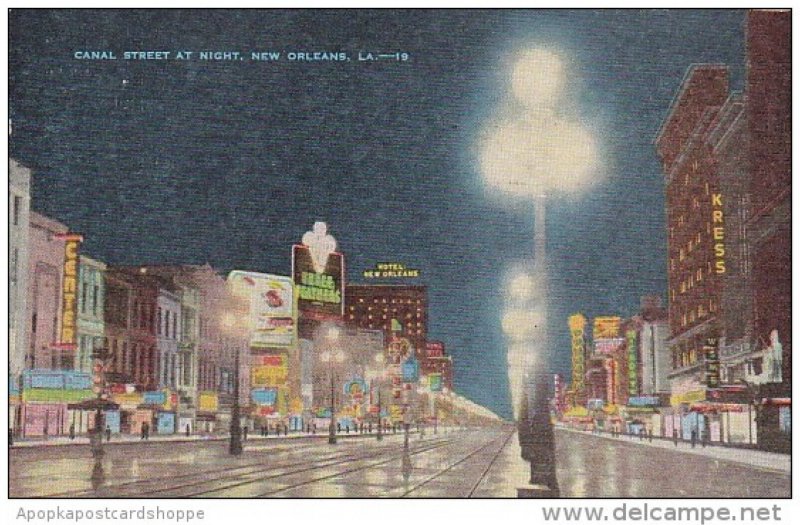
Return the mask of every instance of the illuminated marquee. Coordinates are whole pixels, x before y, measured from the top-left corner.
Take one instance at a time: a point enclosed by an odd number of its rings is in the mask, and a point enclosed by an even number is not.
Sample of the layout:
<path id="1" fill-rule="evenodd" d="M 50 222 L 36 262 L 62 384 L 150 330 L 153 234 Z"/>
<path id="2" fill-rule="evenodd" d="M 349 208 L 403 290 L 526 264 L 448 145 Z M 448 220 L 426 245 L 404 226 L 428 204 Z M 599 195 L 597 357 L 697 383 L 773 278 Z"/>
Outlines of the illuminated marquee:
<path id="1" fill-rule="evenodd" d="M 725 256 L 726 253 L 724 239 L 725 241 L 724 217 L 722 195 L 721 193 L 715 193 L 711 195 L 712 211 L 712 237 L 714 242 L 713 246 L 715 261 L 714 266 L 716 274 L 722 274 L 726 273 Z"/>
<path id="2" fill-rule="evenodd" d="M 628 356 L 628 391 L 630 396 L 636 396 L 638 393 L 638 363 L 637 332 L 634 330 L 628 330 L 626 333 Z"/>
<path id="3" fill-rule="evenodd" d="M 62 318 L 59 347 L 73 350 L 76 346 L 77 310 L 78 268 L 80 242 L 84 241 L 82 236 L 77 234 L 64 234 L 56 237 L 65 240 L 65 258 L 62 283 Z"/>
<path id="4" fill-rule="evenodd" d="M 420 271 L 417 269 L 411 269 L 400 263 L 377 263 L 375 268 L 366 270 L 362 273 L 365 278 L 416 278 L 420 276 Z"/>
<path id="5" fill-rule="evenodd" d="M 578 313 L 570 316 L 568 321 L 571 335 L 572 347 L 572 382 L 571 389 L 576 392 L 582 392 L 585 386 L 584 382 L 585 374 L 585 344 L 584 333 L 586 322 L 586 318 L 582 315 Z"/>
<path id="6" fill-rule="evenodd" d="M 593 339 L 619 338 L 621 318 L 617 316 L 604 316 L 602 317 L 596 317 L 594 321 Z"/>

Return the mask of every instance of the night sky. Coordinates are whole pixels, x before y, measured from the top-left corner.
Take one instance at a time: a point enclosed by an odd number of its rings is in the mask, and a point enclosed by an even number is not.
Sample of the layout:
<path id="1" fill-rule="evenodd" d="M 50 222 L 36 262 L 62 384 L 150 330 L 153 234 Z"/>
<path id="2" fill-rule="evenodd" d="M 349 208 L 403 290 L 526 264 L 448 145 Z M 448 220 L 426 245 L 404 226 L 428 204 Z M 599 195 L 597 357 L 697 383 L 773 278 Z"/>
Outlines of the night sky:
<path id="1" fill-rule="evenodd" d="M 309 11 L 79 11 L 13 10 L 9 16 L 11 155 L 34 170 L 32 207 L 85 235 L 84 253 L 111 264 L 162 263 L 208 263 L 223 272 L 239 269 L 289 275 L 291 247 L 316 220 L 326 221 L 346 257 L 348 281 L 363 282 L 361 272 L 379 262 L 396 261 L 421 270 L 423 276 L 408 283 L 429 285 L 429 338 L 443 340 L 454 357 L 456 390 L 502 415 L 510 416 L 505 344 L 500 325 L 503 284 L 509 267 L 533 256 L 533 215 L 531 207 L 501 201 L 486 191 L 476 164 L 476 142 L 484 125 L 505 101 L 511 57 L 522 47 L 555 44 L 573 59 L 569 88 L 580 95 L 578 111 L 599 134 L 604 150 L 606 178 L 588 194 L 548 201 L 547 229 L 552 291 L 549 329 L 557 346 L 547 370 L 569 374 L 570 344 L 565 320 L 570 313 L 633 315 L 643 294 L 666 294 L 666 240 L 662 174 L 652 142 L 689 65 L 696 62 L 730 64 L 734 89 L 741 89 L 744 66 L 743 11 L 534 10 L 526 11 Z M 251 51 L 347 52 L 351 62 L 295 62 L 125 61 L 122 51 L 239 51 L 248 59 Z M 408 52 L 410 61 L 357 62 L 358 52 Z M 73 59 L 75 50 L 114 50 L 119 61 L 94 61 Z"/>

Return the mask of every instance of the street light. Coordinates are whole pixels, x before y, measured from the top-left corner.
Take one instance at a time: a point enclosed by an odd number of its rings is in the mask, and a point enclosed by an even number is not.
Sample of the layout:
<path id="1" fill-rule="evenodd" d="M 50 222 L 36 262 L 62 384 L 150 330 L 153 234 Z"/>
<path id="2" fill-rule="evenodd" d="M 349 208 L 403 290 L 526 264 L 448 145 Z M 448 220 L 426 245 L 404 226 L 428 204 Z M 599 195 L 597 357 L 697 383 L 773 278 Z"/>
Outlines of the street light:
<path id="1" fill-rule="evenodd" d="M 378 367 L 377 371 L 368 370 L 367 373 L 369 375 L 370 383 L 370 389 L 372 392 L 374 383 L 377 382 L 377 440 L 379 441 L 383 440 L 382 423 L 382 419 L 381 414 L 382 410 L 381 403 L 381 380 L 384 375 L 384 362 L 385 360 L 383 352 L 376 354 L 374 359 Z"/>
<path id="2" fill-rule="evenodd" d="M 233 341 L 234 351 L 234 368 L 233 403 L 232 407 L 230 429 L 229 454 L 235 456 L 241 455 L 243 450 L 241 435 L 240 396 L 240 349 L 236 340 Z M 226 334 L 230 336 L 241 335 L 240 329 L 244 329 L 239 317 L 228 311 L 222 318 L 222 325 Z M 228 348 L 230 348 L 231 340 L 226 338 Z"/>
<path id="3" fill-rule="evenodd" d="M 336 432 L 335 403 L 335 382 L 333 366 L 334 362 L 339 363 L 343 362 L 345 357 L 344 352 L 339 348 L 332 348 L 321 353 L 320 358 L 321 361 L 328 364 L 330 379 L 330 418 L 328 444 L 335 444 L 337 443 Z M 339 329 L 336 327 L 331 327 L 326 334 L 326 338 L 330 345 L 334 345 L 339 338 Z"/>

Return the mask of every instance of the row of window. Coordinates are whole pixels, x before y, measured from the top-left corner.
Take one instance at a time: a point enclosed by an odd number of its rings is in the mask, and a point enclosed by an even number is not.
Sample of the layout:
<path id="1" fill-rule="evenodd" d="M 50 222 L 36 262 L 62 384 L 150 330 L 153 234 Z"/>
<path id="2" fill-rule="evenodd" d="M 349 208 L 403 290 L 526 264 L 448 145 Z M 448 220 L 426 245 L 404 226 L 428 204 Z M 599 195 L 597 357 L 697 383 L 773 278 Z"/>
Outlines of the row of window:
<path id="1" fill-rule="evenodd" d="M 387 298 L 381 298 L 375 297 L 372 302 L 375 304 L 381 303 L 382 304 L 386 304 L 390 303 L 393 304 L 415 304 L 413 299 L 398 299 L 394 298 L 388 301 Z M 415 302 L 418 305 L 422 304 L 423 301 L 421 299 L 417 299 Z M 359 298 L 357 302 L 362 303 L 366 302 L 364 298 Z"/>
<path id="2" fill-rule="evenodd" d="M 177 327 L 178 321 L 176 313 L 165 308 L 162 313 L 162 307 L 159 307 L 157 313 L 157 334 L 168 338 L 177 339 Z"/>
<path id="3" fill-rule="evenodd" d="M 717 303 L 713 300 L 709 300 L 707 304 L 701 304 L 694 308 L 690 308 L 681 315 L 681 327 L 685 327 L 703 319 L 708 316 L 715 313 L 717 310 Z"/>

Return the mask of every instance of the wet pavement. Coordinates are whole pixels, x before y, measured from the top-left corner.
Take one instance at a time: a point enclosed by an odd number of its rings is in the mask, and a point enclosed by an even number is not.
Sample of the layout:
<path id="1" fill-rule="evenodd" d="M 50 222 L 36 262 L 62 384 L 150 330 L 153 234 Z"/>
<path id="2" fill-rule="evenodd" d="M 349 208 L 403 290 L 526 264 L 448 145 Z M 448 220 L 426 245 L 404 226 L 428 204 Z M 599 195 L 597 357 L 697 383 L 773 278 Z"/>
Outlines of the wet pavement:
<path id="1" fill-rule="evenodd" d="M 241 457 L 228 456 L 226 441 L 165 442 L 133 443 L 107 446 L 101 463 L 102 479 L 92 476 L 94 464 L 89 446 L 15 448 L 10 451 L 10 497 L 132 497 L 136 498 L 233 497 L 516 497 L 516 489 L 527 484 L 530 466 L 521 460 L 519 445 L 512 425 L 490 428 L 410 435 L 408 454 L 404 453 L 402 434 L 388 435 L 380 442 L 374 436 L 344 439 L 331 446 L 324 437 L 300 440 L 248 441 Z M 556 430 L 558 476 L 562 497 L 786 497 L 790 491 L 789 473 L 720 459 L 562 430 Z"/>
<path id="2" fill-rule="evenodd" d="M 750 498 L 789 497 L 791 492 L 790 473 L 780 470 L 775 470 L 664 447 L 654 447 L 622 439 L 614 439 L 583 433 L 556 429 L 558 477 L 562 497 L 624 497 L 628 498 L 649 497 L 682 498 L 691 497 L 714 498 Z"/>

